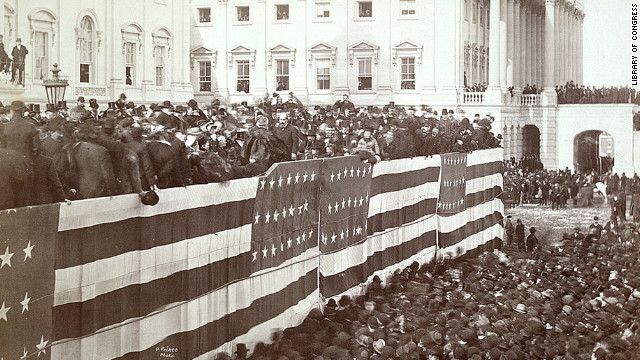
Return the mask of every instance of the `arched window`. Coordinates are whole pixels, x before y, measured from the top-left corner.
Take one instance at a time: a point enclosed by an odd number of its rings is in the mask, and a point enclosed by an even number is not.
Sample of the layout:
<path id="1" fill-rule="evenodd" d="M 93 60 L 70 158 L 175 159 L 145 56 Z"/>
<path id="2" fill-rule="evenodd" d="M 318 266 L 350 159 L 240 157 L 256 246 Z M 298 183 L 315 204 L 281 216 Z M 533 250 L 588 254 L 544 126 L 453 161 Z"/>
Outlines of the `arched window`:
<path id="1" fill-rule="evenodd" d="M 79 49 L 79 53 L 80 57 L 79 64 L 80 83 L 91 83 L 95 65 L 95 56 L 94 52 L 95 40 L 95 28 L 93 20 L 88 16 L 84 16 L 81 21 L 78 35 Z"/>

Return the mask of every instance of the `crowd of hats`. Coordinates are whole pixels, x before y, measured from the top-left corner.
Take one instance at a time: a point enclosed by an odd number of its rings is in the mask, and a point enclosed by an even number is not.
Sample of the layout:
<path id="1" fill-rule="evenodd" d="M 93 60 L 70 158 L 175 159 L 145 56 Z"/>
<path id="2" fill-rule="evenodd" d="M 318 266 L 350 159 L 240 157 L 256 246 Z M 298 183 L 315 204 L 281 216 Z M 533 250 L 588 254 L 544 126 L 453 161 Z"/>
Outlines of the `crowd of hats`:
<path id="1" fill-rule="evenodd" d="M 556 86 L 555 90 L 557 94 L 559 104 L 593 104 L 616 103 L 625 103 L 640 104 L 640 92 L 638 92 L 632 87 L 624 86 L 597 87 L 593 86 L 577 85 L 574 81 L 570 81 L 563 85 Z"/>
<path id="2" fill-rule="evenodd" d="M 0 122 L 11 121 L 6 111 L 13 110 L 37 126 L 42 143 L 48 142 L 54 133 L 68 153 L 80 142 L 88 142 L 101 147 L 108 143 L 113 166 L 123 163 L 120 143 L 169 143 L 176 161 L 157 160 L 162 157 L 149 153 L 155 168 L 149 178 L 162 172 L 166 179 L 158 179 L 161 188 L 216 182 L 256 175 L 267 170 L 273 162 L 295 159 L 311 159 L 352 154 L 372 163 L 382 160 L 434 155 L 439 153 L 460 152 L 499 147 L 501 137 L 490 132 L 493 119 L 489 114 L 483 117 L 478 114 L 471 120 L 452 110 L 444 109 L 439 113 L 425 105 L 419 107 L 399 106 L 392 102 L 383 107 L 369 106 L 356 109 L 346 95 L 334 105 L 306 107 L 291 94 L 286 102 L 276 93 L 271 99 L 267 98 L 251 107 L 246 102 L 225 106 L 215 99 L 208 105 L 199 104 L 193 99 L 182 105 L 175 105 L 167 101 L 146 106 L 128 100 L 126 94 L 121 94 L 117 100 L 108 104 L 106 110 L 94 99 L 77 98 L 77 102 L 70 106 L 64 101 L 48 105 L 43 109 L 36 104 L 27 105 L 20 101 L 15 101 L 7 108 L 1 105 Z M 68 154 L 59 153 L 57 143 L 45 156 L 55 159 L 59 177 L 68 199 L 118 195 L 127 191 L 109 185 L 109 193 L 76 195 L 73 191 L 78 176 L 64 167 L 65 159 L 71 159 Z M 108 177 L 121 185 L 121 169 L 110 169 Z M 265 145 L 267 151 L 255 151 L 246 144 Z M 288 133 L 283 130 L 289 125 L 294 129 Z M 175 164 L 175 169 L 165 169 L 168 165 Z"/>
<path id="3" fill-rule="evenodd" d="M 517 252 L 508 255 L 496 250 L 479 256 L 420 266 L 417 262 L 383 282 L 377 276 L 368 287 L 366 294 L 355 299 L 343 295 L 338 301 L 330 299 L 323 312 L 315 308 L 299 326 L 274 333 L 272 344 L 258 343 L 249 359 L 313 359 L 317 360 L 382 359 L 521 360 L 535 359 L 597 360 L 630 360 L 640 358 L 640 279 L 639 240 L 637 233 L 626 238 L 603 236 L 602 240 L 591 243 L 568 243 L 524 254 Z M 248 355 L 244 344 L 239 344 L 236 358 L 243 359 Z M 225 354 L 217 354 L 220 359 L 231 358 Z"/>

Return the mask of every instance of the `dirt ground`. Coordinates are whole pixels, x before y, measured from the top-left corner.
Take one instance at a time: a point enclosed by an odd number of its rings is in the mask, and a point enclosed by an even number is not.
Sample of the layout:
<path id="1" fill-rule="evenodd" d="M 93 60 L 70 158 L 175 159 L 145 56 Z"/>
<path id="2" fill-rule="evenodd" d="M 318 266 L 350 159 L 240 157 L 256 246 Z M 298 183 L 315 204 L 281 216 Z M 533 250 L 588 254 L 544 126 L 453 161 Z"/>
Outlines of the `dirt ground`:
<path id="1" fill-rule="evenodd" d="M 568 204 L 565 208 L 558 210 L 551 210 L 551 206 L 543 206 L 528 204 L 506 209 L 504 214 L 512 216 L 512 221 L 515 227 L 516 220 L 521 219 L 527 230 L 527 235 L 529 227 L 533 226 L 537 229 L 536 234 L 541 244 L 555 245 L 559 243 L 562 238 L 563 233 L 573 233 L 575 226 L 580 227 L 582 233 L 586 234 L 589 226 L 593 221 L 594 216 L 598 216 L 600 224 L 604 225 L 608 221 L 610 214 L 610 208 L 608 204 L 604 204 L 602 199 L 596 199 L 596 204 L 589 207 L 579 207 Z"/>

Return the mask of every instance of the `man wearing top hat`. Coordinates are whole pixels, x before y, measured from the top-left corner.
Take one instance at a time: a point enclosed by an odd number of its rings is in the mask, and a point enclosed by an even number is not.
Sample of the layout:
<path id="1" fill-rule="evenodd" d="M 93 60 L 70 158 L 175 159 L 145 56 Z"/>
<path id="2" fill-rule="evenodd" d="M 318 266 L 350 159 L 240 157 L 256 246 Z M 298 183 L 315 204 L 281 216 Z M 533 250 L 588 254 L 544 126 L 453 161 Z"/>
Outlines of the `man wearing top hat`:
<path id="1" fill-rule="evenodd" d="M 83 96 L 80 96 L 77 100 L 77 105 L 69 111 L 69 116 L 71 121 L 78 122 L 83 119 L 86 115 L 87 110 L 85 108 L 85 100 Z"/>
<path id="2" fill-rule="evenodd" d="M 56 107 L 59 115 L 65 118 L 68 118 L 69 116 L 68 108 L 67 106 L 67 102 L 65 101 L 58 101 Z"/>
<path id="3" fill-rule="evenodd" d="M 11 55 L 13 59 L 13 70 L 11 82 L 16 82 L 16 70 L 18 73 L 18 84 L 24 85 L 25 58 L 29 51 L 21 43 L 21 38 L 16 38 L 16 44 L 13 49 Z"/>
<path id="4" fill-rule="evenodd" d="M 125 108 L 126 104 L 127 97 L 126 94 L 122 93 L 121 93 L 119 97 L 115 102 L 115 105 L 118 107 L 116 108 L 122 110 Z"/>

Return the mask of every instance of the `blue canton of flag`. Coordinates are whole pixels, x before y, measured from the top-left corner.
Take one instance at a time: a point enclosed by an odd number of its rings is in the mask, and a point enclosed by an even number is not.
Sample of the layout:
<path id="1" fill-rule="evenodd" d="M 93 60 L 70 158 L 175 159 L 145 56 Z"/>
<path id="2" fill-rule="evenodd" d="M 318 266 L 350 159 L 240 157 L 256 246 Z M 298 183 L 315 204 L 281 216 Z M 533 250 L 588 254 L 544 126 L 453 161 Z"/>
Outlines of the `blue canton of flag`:
<path id="1" fill-rule="evenodd" d="M 252 268 L 254 272 L 263 269 L 280 265 L 285 261 L 301 254 L 307 250 L 317 246 L 318 238 L 317 230 L 318 218 L 318 207 L 316 203 L 320 180 L 321 160 L 302 161 L 281 163 L 271 169 L 259 179 L 258 188 L 254 209 L 252 231 Z"/>
<path id="2" fill-rule="evenodd" d="M 21 359 L 28 358 L 49 359 L 52 335 L 52 311 L 54 287 L 54 249 L 58 225 L 59 203 L 43 206 L 14 209 L 2 211 L 0 220 L 0 359 Z"/>
<path id="3" fill-rule="evenodd" d="M 437 213 L 455 213 L 465 210 L 466 178 L 467 153 L 452 153 L 441 155 L 442 162 L 440 180 L 440 190 L 437 208 Z"/>
<path id="4" fill-rule="evenodd" d="M 319 208 L 321 214 L 320 239 L 320 248 L 323 253 L 345 248 L 366 238 L 367 234 L 367 221 L 369 205 L 369 192 L 372 174 L 372 165 L 363 162 L 356 156 L 325 159 L 322 166 L 322 189 Z"/>

